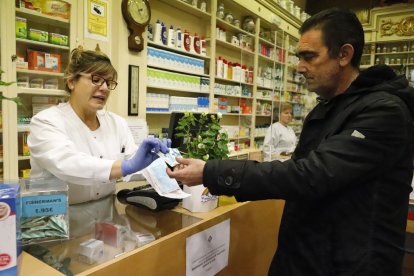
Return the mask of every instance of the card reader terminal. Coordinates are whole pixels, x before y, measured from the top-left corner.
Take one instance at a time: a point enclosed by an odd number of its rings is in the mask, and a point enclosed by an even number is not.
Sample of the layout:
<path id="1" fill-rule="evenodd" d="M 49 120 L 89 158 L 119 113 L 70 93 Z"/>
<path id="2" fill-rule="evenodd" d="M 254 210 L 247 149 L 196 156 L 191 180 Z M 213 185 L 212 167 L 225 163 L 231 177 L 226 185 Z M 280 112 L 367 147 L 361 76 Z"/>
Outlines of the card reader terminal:
<path id="1" fill-rule="evenodd" d="M 131 190 L 129 189 L 125 189 L 121 190 L 117 193 L 117 197 L 120 202 L 124 204 L 130 204 L 135 206 L 142 207 L 152 210 L 157 211 L 165 209 L 170 209 L 174 207 L 179 203 L 180 199 L 174 199 L 161 196 L 149 185 L 138 186 Z"/>

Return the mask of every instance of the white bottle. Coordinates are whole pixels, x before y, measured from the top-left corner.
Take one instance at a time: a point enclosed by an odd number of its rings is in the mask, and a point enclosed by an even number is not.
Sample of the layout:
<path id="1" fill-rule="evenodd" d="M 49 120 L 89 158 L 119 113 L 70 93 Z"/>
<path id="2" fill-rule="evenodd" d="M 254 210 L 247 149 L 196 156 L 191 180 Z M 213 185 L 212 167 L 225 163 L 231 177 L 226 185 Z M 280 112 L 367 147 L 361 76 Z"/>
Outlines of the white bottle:
<path id="1" fill-rule="evenodd" d="M 153 39 L 154 43 L 161 44 L 161 30 L 162 28 L 161 23 L 159 19 L 158 18 L 155 25 Z"/>
<path id="2" fill-rule="evenodd" d="M 206 41 L 204 37 L 201 37 L 200 42 L 200 52 L 202 56 L 206 56 Z"/>
<path id="3" fill-rule="evenodd" d="M 223 78 L 227 78 L 228 72 L 228 63 L 224 58 L 223 60 Z"/>
<path id="4" fill-rule="evenodd" d="M 175 33 L 176 36 L 175 43 L 177 49 L 182 49 L 183 47 L 183 39 L 181 29 L 178 27 Z"/>
<path id="5" fill-rule="evenodd" d="M 167 42 L 167 46 L 173 48 L 175 47 L 175 32 L 173 26 L 171 25 L 168 31 Z"/>
<path id="6" fill-rule="evenodd" d="M 220 55 L 219 58 L 216 63 L 216 76 L 219 78 L 223 78 L 223 61 Z"/>

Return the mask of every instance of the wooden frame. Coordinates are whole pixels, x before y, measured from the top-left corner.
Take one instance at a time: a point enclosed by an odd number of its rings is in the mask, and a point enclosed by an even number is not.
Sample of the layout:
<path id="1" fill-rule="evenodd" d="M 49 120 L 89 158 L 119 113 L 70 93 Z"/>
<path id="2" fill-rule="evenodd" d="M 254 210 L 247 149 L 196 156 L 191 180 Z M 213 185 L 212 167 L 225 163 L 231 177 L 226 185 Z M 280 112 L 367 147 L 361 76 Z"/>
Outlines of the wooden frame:
<path id="1" fill-rule="evenodd" d="M 138 116 L 139 98 L 139 66 L 131 65 L 129 65 L 128 76 L 128 115 L 131 116 Z"/>

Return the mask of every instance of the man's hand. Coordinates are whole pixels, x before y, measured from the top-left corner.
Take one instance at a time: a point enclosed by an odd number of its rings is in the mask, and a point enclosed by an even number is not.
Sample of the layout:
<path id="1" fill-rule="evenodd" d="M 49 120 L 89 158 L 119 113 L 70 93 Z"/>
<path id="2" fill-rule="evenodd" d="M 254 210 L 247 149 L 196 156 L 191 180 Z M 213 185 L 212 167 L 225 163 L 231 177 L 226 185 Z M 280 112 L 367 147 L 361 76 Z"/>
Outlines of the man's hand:
<path id="1" fill-rule="evenodd" d="M 179 165 L 175 166 L 173 171 L 169 168 L 167 168 L 167 173 L 170 177 L 175 179 L 188 186 L 192 186 L 202 184 L 203 180 L 203 175 L 204 167 L 206 162 L 202 160 L 196 159 L 186 159 L 177 157 L 176 159 Z"/>
<path id="2" fill-rule="evenodd" d="M 153 138 L 148 138 L 144 140 L 135 154 L 131 159 L 127 160 L 122 160 L 121 167 L 123 177 L 124 176 L 134 173 L 143 169 L 152 163 L 158 157 L 157 153 L 160 151 L 164 153 L 167 153 L 171 144 L 171 140 L 167 139 L 163 139 L 162 143 L 159 139 Z"/>

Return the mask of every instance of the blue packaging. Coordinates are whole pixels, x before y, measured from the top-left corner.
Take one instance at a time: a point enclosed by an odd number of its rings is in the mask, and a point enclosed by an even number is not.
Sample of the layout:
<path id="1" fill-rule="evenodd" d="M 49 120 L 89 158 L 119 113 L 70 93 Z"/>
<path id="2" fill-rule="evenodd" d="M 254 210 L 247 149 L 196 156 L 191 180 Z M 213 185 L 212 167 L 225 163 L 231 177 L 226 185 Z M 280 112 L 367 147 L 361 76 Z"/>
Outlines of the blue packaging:
<path id="1" fill-rule="evenodd" d="M 16 184 L 2 184 L 0 186 L 0 258 L 0 275 L 5 276 L 18 275 L 19 258 L 22 250 L 21 245 L 20 222 L 21 207 L 20 200 L 20 186 Z"/>

